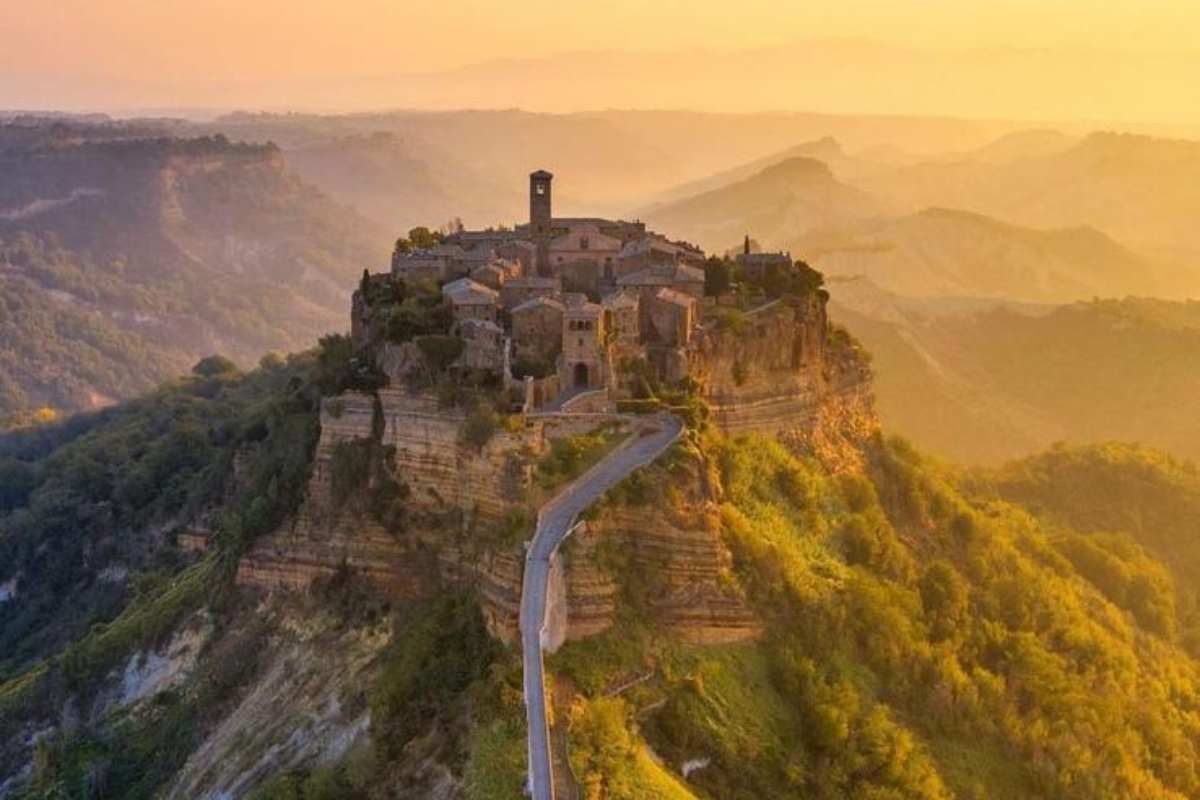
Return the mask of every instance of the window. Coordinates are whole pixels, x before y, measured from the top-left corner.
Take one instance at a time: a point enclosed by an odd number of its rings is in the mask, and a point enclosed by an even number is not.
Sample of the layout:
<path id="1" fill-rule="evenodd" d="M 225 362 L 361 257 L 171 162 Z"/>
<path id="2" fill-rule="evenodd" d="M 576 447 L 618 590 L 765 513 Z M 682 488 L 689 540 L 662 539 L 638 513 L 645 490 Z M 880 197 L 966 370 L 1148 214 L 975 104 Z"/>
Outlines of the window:
<path id="1" fill-rule="evenodd" d="M 545 184 L 539 183 L 535 185 L 535 189 L 537 195 L 544 195 L 546 190 Z"/>
<path id="2" fill-rule="evenodd" d="M 589 250 L 589 238 L 586 236 L 582 236 L 579 241 L 581 250 Z"/>

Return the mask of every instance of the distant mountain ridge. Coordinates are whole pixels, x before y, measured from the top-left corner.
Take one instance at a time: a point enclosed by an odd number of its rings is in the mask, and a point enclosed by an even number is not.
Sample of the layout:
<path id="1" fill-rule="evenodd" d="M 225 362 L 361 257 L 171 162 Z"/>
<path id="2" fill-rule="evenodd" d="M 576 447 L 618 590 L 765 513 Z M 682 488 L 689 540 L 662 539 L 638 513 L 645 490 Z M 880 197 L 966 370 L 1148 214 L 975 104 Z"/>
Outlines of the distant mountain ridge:
<path id="1" fill-rule="evenodd" d="M 1200 458 L 1200 425 L 1194 412 L 1194 399 L 1200 395 L 1200 303 L 1133 298 L 1041 306 L 993 299 L 910 298 L 888 292 L 865 278 L 831 278 L 830 316 L 860 340 L 873 357 L 876 399 L 884 424 L 939 454 L 963 462 L 996 462 L 1033 453 L 1057 441 L 1092 443 L 1116 440 L 1140 442 L 1186 458 Z"/>
<path id="2" fill-rule="evenodd" d="M 1016 226 L 972 212 L 932 207 L 908 216 L 863 222 L 809 233 L 790 242 L 787 246 L 830 275 L 866 275 L 887 290 L 912 296 L 976 296 L 1035 302 L 1066 302 L 1100 296 L 1123 296 L 1127 294 L 1177 296 L 1185 285 L 1200 289 L 1200 280 L 1192 285 L 1169 268 L 1138 255 L 1094 228 L 1084 227 L 1044 230 Z"/>
<path id="3" fill-rule="evenodd" d="M 884 213 L 886 206 L 867 193 L 838 181 L 827 164 L 814 158 L 795 157 L 773 164 L 745 179 L 677 201 L 645 210 L 644 217 L 656 228 L 673 230 L 711 250 L 720 251 L 737 244 L 748 231 L 761 242 L 780 242 L 801 231 L 870 218 Z"/>

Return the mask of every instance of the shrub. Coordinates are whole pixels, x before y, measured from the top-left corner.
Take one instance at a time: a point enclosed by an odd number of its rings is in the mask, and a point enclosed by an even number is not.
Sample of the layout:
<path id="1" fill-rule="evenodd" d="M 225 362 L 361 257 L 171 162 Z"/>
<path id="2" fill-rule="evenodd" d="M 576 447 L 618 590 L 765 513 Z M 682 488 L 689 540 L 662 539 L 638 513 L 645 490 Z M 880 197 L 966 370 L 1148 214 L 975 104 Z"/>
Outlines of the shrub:
<path id="1" fill-rule="evenodd" d="M 462 443 L 480 452 L 495 434 L 498 428 L 497 416 L 494 410 L 483 403 L 479 403 L 468 415 L 462 426 L 461 435 Z"/>
<path id="2" fill-rule="evenodd" d="M 193 374 L 203 377 L 213 377 L 230 374 L 236 374 L 238 370 L 237 365 L 229 359 L 223 356 L 214 354 L 202 359 L 195 364 L 192 369 Z"/>

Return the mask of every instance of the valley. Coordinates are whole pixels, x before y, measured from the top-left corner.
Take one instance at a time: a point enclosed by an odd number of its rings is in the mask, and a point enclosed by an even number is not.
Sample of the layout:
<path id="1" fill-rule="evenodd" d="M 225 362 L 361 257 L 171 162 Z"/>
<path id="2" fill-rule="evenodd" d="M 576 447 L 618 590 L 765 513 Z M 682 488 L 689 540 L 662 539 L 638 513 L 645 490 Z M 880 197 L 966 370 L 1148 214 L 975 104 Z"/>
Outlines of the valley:
<path id="1" fill-rule="evenodd" d="M 0 130 L 0 377 L 0 741 L 0 798 L 486 799 L 753 800 L 760 798 L 1185 798 L 1200 794 L 1196 745 L 1200 641 L 1193 527 L 1199 501 L 1200 324 L 1188 178 L 1200 157 L 1187 142 L 935 119 L 617 111 L 567 114 L 441 111 L 331 115 L 236 113 L 206 121 L 9 120 Z M 1083 197 L 1131 197 L 1116 210 Z"/>

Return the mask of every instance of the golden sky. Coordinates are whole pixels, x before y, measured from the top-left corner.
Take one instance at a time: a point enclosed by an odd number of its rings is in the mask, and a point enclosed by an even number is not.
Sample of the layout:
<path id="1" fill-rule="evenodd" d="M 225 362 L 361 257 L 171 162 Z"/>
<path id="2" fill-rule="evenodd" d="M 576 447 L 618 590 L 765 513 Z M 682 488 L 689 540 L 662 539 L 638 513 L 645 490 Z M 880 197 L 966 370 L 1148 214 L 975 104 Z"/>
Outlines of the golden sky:
<path id="1" fill-rule="evenodd" d="M 1091 103 L 1068 113 L 1154 117 L 1200 123 L 1200 104 L 1188 87 L 1200 73 L 1200 0 L 843 0 L 820 2 L 777 0 L 526 0 L 522 2 L 367 0 L 63 0 L 40 3 L 0 2 L 0 107 L 97 108 L 248 105 L 262 107 L 386 107 L 428 98 L 386 85 L 386 81 L 406 74 L 436 72 L 498 59 L 525 59 L 582 51 L 694 52 L 743 50 L 830 40 L 863 40 L 913 51 L 966 53 L 968 60 L 999 49 L 988 57 L 1026 64 L 1011 51 L 1029 50 L 1058 93 L 1063 73 L 1084 78 L 1098 68 L 1121 96 L 1105 98 L 1096 86 L 1087 87 Z M 914 111 L 925 113 L 932 107 L 977 116 L 987 111 L 985 103 L 953 96 L 972 92 L 969 74 L 961 85 L 945 87 L 935 99 L 927 87 L 915 87 Z M 1040 116 L 1058 105 L 1043 86 L 1029 85 L 1029 117 Z M 822 93 L 799 93 L 789 102 L 829 104 L 829 88 L 838 89 L 838 74 L 826 74 Z M 589 107 L 588 98 L 543 95 L 535 103 L 558 110 Z M 641 93 L 635 83 L 628 89 L 628 107 L 671 101 L 671 92 Z M 845 108 L 873 111 L 877 101 L 869 92 L 856 102 L 857 85 L 845 85 Z M 741 107 L 727 86 L 707 100 L 710 108 Z M 1023 86 L 1004 86 L 1001 93 L 1019 98 Z M 1000 113 L 1020 113 L 1008 99 Z M 695 104 L 694 94 L 681 93 L 678 100 Z M 981 84 L 982 94 L 998 90 Z"/>

